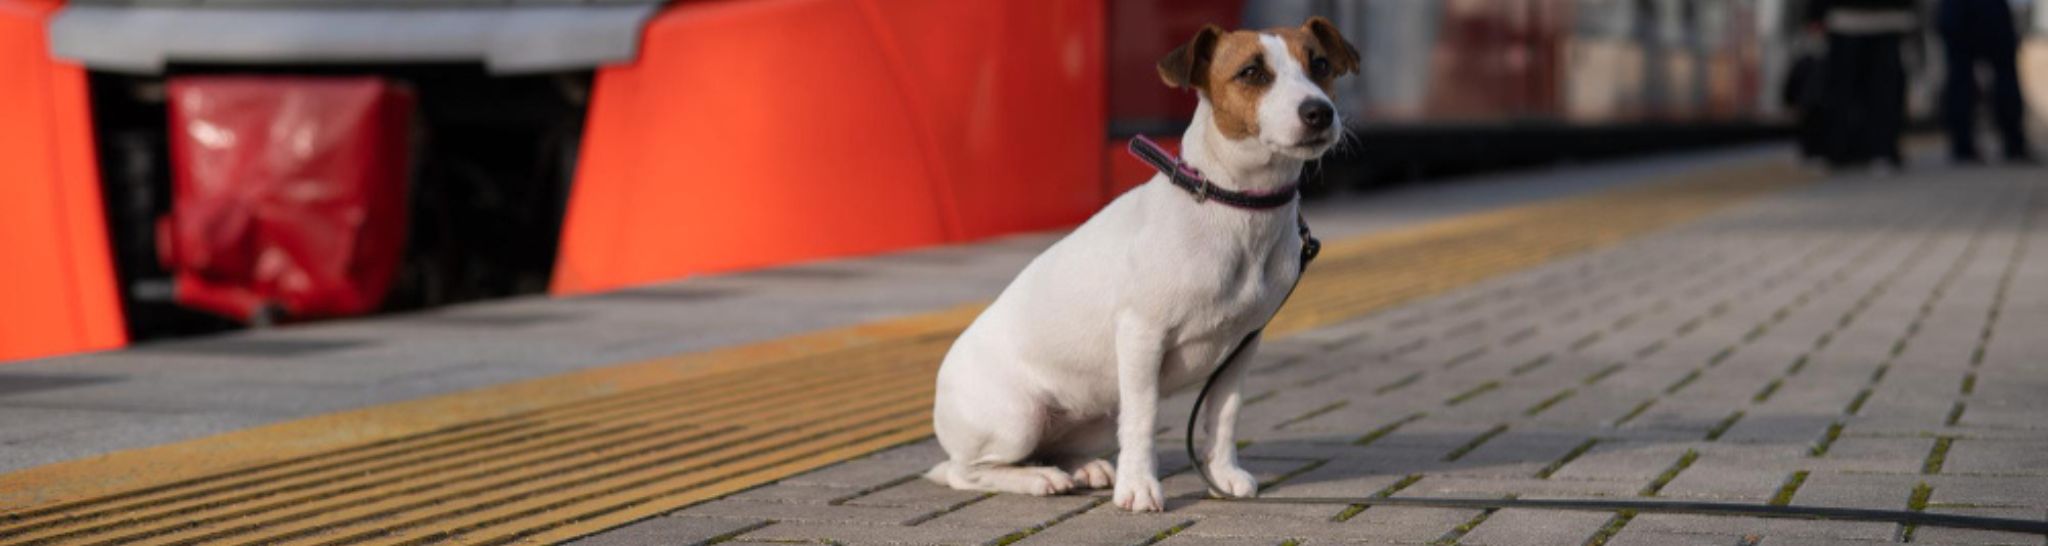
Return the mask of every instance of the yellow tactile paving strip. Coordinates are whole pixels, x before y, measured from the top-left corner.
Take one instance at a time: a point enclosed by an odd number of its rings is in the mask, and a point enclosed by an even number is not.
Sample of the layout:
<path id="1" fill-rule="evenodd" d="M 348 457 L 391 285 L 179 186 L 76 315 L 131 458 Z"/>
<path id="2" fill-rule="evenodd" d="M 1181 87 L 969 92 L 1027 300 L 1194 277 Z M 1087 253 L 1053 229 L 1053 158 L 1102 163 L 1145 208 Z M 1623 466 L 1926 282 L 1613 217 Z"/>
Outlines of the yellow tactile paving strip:
<path id="1" fill-rule="evenodd" d="M 966 307 L 726 349 L 643 362 L 271 425 L 213 437 L 63 463 L 0 476 L 0 544 L 166 544 L 233 543 L 384 544 L 550 542 L 580 536 L 929 435 L 930 379 L 947 345 L 980 308 Z M 1758 195 L 1813 179 L 1788 164 L 1755 164 L 1676 176 L 1662 183 L 1463 216 L 1410 229 L 1331 243 L 1271 330 L 1276 336 L 1315 328 L 1676 224 Z"/>

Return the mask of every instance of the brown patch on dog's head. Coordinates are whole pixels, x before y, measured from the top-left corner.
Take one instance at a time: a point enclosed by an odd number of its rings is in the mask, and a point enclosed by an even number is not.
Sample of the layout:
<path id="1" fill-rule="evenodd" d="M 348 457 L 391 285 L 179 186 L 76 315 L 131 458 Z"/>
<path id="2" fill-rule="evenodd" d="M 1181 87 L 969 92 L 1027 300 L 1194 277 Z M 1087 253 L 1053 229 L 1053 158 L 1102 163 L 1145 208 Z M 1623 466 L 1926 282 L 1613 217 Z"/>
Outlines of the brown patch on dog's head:
<path id="1" fill-rule="evenodd" d="M 1259 33 L 1250 31 L 1225 32 L 1212 24 L 1204 28 L 1187 43 L 1176 49 L 1159 62 L 1158 69 L 1163 81 L 1172 87 L 1198 89 L 1209 99 L 1218 129 L 1233 140 L 1257 133 L 1257 102 L 1271 82 L 1273 74 L 1271 68 L 1265 66 L 1264 49 L 1259 40 Z"/>
<path id="2" fill-rule="evenodd" d="M 1342 36 L 1333 23 L 1321 16 L 1314 16 L 1300 27 L 1271 29 L 1266 32 L 1280 37 L 1287 43 L 1290 55 L 1298 62 L 1310 79 L 1326 92 L 1330 91 L 1336 78 L 1358 71 L 1360 59 L 1358 51 Z"/>
<path id="3" fill-rule="evenodd" d="M 1227 32 L 1214 25 L 1206 25 L 1188 42 L 1175 49 L 1157 63 L 1157 69 L 1163 81 L 1171 88 L 1198 88 L 1206 82 L 1206 72 L 1216 44 L 1219 38 Z"/>
<path id="4" fill-rule="evenodd" d="M 1169 87 L 1197 89 L 1209 99 L 1216 128 L 1230 139 L 1242 139 L 1259 132 L 1258 104 L 1276 77 L 1276 67 L 1268 66 L 1260 35 L 1276 36 L 1286 43 L 1291 58 L 1314 83 L 1328 94 L 1337 76 L 1357 72 L 1359 59 L 1357 50 L 1345 40 L 1329 20 L 1317 15 L 1300 27 L 1281 27 L 1257 31 L 1225 31 L 1213 25 L 1206 26 L 1185 44 L 1175 49 L 1157 64 L 1161 78 Z"/>

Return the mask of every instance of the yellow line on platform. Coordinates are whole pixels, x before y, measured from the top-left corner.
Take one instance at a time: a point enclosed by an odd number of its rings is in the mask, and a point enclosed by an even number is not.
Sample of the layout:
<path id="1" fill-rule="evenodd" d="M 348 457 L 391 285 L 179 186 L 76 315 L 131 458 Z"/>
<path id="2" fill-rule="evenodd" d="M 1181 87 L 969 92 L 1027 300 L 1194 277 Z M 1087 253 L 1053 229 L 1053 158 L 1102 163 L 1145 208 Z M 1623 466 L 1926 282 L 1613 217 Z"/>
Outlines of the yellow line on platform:
<path id="1" fill-rule="evenodd" d="M 0 544 L 181 544 L 214 543 L 419 544 L 449 540 L 483 543 L 552 542 L 581 536 L 930 435 L 929 408 L 933 374 L 947 346 L 981 308 L 979 304 L 723 349 L 628 364 L 286 422 L 168 445 L 119 452 L 0 475 Z M 1663 228 L 1814 178 L 1785 163 L 1757 163 L 1675 176 L 1658 183 L 1471 214 L 1401 230 L 1330 243 L 1270 332 L 1278 336 L 1325 326 Z"/>

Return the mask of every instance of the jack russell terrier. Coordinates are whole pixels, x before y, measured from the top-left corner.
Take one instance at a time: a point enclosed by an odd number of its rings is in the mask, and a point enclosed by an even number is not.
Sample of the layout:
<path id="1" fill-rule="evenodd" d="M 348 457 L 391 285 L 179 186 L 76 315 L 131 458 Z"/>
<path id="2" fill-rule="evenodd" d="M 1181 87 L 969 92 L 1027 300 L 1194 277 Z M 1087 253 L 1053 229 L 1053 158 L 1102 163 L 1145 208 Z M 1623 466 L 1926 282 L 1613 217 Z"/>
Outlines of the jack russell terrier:
<path id="1" fill-rule="evenodd" d="M 1228 32 L 1211 25 L 1157 63 L 1158 72 L 1168 86 L 1195 89 L 1201 100 L 1183 137 L 1185 177 L 1158 176 L 1121 196 L 1031 262 L 953 344 L 937 374 L 934 431 L 951 460 L 937 464 L 926 477 L 954 488 L 1042 495 L 1114 485 L 1114 503 L 1129 511 L 1160 511 L 1165 503 L 1156 471 L 1154 442 L 1158 398 L 1202 380 L 1243 342 L 1234 364 L 1250 358 L 1258 342 L 1253 333 L 1275 314 L 1301 273 L 1303 245 L 1296 192 L 1303 164 L 1329 151 L 1341 138 L 1342 123 L 1328 96 L 1336 77 L 1358 71 L 1359 55 L 1329 20 L 1315 16 L 1300 27 Z M 1222 493 L 1237 497 L 1255 495 L 1258 483 L 1237 463 L 1233 433 L 1246 365 L 1231 365 L 1216 385 L 1220 403 L 1208 404 L 1204 417 L 1211 428 L 1207 465 Z M 1121 448 L 1115 466 L 1095 457 L 1113 447 Z"/>

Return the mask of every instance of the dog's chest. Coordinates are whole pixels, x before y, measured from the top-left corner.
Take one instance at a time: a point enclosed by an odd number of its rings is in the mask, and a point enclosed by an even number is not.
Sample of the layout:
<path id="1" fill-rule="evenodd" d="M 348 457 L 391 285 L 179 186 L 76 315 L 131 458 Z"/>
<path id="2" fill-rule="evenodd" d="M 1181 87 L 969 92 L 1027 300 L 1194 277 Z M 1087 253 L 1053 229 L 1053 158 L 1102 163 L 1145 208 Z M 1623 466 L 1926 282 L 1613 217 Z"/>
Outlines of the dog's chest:
<path id="1" fill-rule="evenodd" d="M 1219 318 L 1218 327 L 1226 327 L 1246 321 L 1255 321 L 1249 328 L 1256 328 L 1275 311 L 1300 274 L 1299 254 L 1300 240 L 1291 234 L 1275 237 L 1275 244 L 1240 254 L 1243 258 L 1230 263 L 1222 272 L 1222 282 L 1218 283 L 1212 297 L 1222 303 L 1221 308 L 1235 311 Z"/>
<path id="2" fill-rule="evenodd" d="M 1275 237 L 1273 244 L 1247 252 L 1240 250 L 1234 259 L 1223 260 L 1209 283 L 1191 287 L 1187 292 L 1205 304 L 1192 306 L 1181 322 L 1172 348 L 1162 369 L 1162 383 L 1172 388 L 1205 375 L 1244 339 L 1245 335 L 1262 327 L 1278 310 L 1301 272 L 1299 257 L 1300 239 L 1291 232 Z"/>

